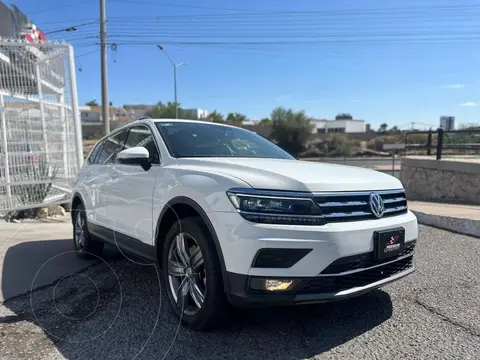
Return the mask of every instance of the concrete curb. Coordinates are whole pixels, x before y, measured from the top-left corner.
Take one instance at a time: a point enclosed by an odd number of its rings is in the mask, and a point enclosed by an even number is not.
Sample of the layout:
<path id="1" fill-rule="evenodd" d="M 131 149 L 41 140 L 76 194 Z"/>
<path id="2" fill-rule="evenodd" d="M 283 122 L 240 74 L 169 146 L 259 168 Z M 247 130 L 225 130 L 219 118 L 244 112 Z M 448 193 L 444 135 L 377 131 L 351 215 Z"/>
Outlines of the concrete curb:
<path id="1" fill-rule="evenodd" d="M 453 217 L 436 215 L 426 213 L 412 210 L 412 211 L 416 216 L 419 223 L 425 225 L 431 226 L 453 232 L 466 235 L 475 237 L 476 238 L 480 238 L 480 221 L 470 219 Z"/>

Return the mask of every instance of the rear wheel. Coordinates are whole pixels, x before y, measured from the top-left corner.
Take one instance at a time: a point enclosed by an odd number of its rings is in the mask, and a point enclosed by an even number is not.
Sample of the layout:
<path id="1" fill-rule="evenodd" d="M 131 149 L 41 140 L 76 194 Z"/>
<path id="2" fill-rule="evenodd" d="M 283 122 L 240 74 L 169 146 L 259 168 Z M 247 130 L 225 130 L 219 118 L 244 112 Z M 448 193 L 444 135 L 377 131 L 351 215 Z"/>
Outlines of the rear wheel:
<path id="1" fill-rule="evenodd" d="M 223 290 L 221 268 L 211 236 L 199 217 L 188 217 L 177 221 L 168 232 L 164 244 L 162 260 L 165 286 L 169 300 L 175 312 L 184 324 L 195 330 L 210 330 L 222 325 L 228 311 L 228 307 Z"/>
<path id="2" fill-rule="evenodd" d="M 78 256 L 85 258 L 97 256 L 101 255 L 103 251 L 104 243 L 94 239 L 89 233 L 88 228 L 86 214 L 83 204 L 79 204 L 74 210 L 73 233 L 73 237 L 74 247 Z"/>

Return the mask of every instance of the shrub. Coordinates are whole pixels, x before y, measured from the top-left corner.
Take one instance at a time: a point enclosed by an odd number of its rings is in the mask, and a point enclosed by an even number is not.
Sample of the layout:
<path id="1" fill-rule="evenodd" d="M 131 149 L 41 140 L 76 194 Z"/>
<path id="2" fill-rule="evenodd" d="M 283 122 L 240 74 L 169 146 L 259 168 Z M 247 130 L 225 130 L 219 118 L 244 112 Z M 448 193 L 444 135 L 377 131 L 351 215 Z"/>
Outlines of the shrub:
<path id="1" fill-rule="evenodd" d="M 279 107 L 272 111 L 271 117 L 272 125 L 272 133 L 271 135 L 278 145 L 291 154 L 296 155 L 303 151 L 308 140 L 312 133 L 314 126 L 311 120 L 304 111 L 295 111 Z"/>

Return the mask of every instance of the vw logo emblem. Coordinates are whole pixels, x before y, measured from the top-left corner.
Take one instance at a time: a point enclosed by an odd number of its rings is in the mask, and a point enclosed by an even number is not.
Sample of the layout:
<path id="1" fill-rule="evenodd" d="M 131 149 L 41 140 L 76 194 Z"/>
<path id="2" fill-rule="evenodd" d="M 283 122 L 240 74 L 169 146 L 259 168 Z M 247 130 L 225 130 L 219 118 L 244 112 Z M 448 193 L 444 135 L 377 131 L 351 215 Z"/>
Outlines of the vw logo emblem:
<path id="1" fill-rule="evenodd" d="M 383 200 L 379 194 L 375 193 L 371 193 L 369 197 L 369 202 L 372 213 L 378 218 L 381 218 L 384 214 L 385 210 L 385 206 Z"/>

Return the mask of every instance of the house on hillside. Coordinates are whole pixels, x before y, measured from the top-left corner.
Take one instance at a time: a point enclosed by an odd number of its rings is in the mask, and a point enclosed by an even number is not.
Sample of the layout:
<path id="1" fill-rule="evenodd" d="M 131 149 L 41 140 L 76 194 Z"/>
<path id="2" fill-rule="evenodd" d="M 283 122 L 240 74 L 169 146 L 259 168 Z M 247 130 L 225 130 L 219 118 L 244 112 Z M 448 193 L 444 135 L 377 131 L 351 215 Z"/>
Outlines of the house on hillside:
<path id="1" fill-rule="evenodd" d="M 313 133 L 323 134 L 326 133 L 362 133 L 366 131 L 365 124 L 364 120 L 353 119 L 352 115 L 343 113 L 336 115 L 335 120 L 319 119 L 314 119 L 315 128 L 313 129 Z"/>

